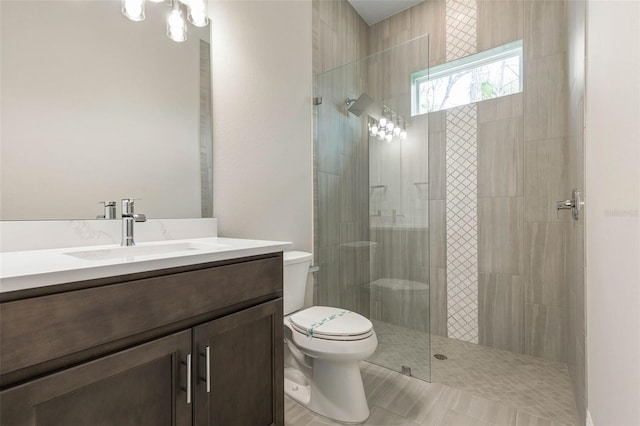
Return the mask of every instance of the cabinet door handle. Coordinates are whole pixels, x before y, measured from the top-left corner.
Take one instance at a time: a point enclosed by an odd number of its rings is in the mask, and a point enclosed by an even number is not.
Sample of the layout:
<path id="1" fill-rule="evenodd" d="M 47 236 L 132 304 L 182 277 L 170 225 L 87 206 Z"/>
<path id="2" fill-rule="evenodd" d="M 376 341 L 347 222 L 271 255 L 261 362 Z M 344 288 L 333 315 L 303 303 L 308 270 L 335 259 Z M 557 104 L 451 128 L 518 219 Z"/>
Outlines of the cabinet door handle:
<path id="1" fill-rule="evenodd" d="M 205 373 L 204 378 L 200 373 L 199 378 L 200 380 L 205 382 L 206 388 L 207 393 L 210 393 L 211 389 L 211 359 L 210 346 L 206 346 L 204 352 L 200 352 L 200 356 L 204 358 L 205 366 Z"/>
<path id="2" fill-rule="evenodd" d="M 206 387 L 207 393 L 210 393 L 211 389 L 211 374 L 210 353 L 210 346 L 206 346 Z"/>
<path id="3" fill-rule="evenodd" d="M 191 404 L 192 397 L 191 390 L 192 386 L 191 379 L 192 372 L 191 365 L 192 365 L 191 360 L 191 353 L 186 355 L 185 361 L 180 363 L 186 366 L 186 388 L 181 389 L 186 392 L 186 403 Z"/>

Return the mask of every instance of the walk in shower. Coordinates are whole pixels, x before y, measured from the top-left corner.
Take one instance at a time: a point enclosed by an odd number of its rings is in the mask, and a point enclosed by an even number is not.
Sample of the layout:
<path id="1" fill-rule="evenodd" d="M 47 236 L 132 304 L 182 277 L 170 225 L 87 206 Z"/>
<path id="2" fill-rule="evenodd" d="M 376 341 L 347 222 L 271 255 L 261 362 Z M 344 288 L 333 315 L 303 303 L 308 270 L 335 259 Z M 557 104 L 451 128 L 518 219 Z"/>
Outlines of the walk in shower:
<path id="1" fill-rule="evenodd" d="M 367 27 L 344 1 L 314 2 L 314 41 L 315 95 L 323 101 L 315 107 L 315 219 L 316 303 L 353 309 L 371 319 L 381 343 L 370 362 L 565 424 L 576 424 L 576 411 L 584 413 L 584 338 L 583 225 L 564 211 L 556 212 L 556 201 L 567 199 L 573 187 L 580 183 L 582 98 L 579 54 L 583 49 L 578 21 L 566 19 L 569 13 L 581 16 L 580 2 L 463 0 L 459 1 L 427 1 Z M 363 52 L 379 53 L 328 72 L 335 64 L 363 57 Z M 421 33 L 430 33 L 429 38 L 412 39 Z M 567 22 L 579 29 L 567 32 Z"/>
<path id="2" fill-rule="evenodd" d="M 429 211 L 429 131 L 427 114 L 415 115 L 416 87 L 412 75 L 428 68 L 429 39 L 426 35 L 372 56 L 315 76 L 314 87 L 316 106 L 314 110 L 315 262 L 320 268 L 316 278 L 315 304 L 335 306 L 355 311 L 371 319 L 379 340 L 378 350 L 367 361 L 426 380 L 430 380 L 430 298 Z"/>

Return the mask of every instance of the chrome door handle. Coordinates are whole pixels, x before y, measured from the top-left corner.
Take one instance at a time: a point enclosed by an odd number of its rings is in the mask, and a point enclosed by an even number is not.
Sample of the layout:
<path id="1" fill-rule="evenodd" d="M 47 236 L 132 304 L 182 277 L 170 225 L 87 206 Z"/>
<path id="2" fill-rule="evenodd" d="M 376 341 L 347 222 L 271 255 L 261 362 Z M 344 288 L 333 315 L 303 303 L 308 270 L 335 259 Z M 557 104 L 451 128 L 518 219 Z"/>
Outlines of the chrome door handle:
<path id="1" fill-rule="evenodd" d="M 192 371 L 191 366 L 191 352 L 185 356 L 186 357 L 185 361 L 181 361 L 181 365 L 182 364 L 186 366 L 186 388 L 180 388 L 186 392 L 186 403 L 190 405 L 192 400 L 191 387 L 192 389 L 191 382 L 191 375 Z"/>
<path id="2" fill-rule="evenodd" d="M 205 351 L 204 353 L 200 353 L 201 356 L 205 358 L 205 377 L 199 377 L 202 378 L 200 379 L 205 381 L 207 394 L 208 393 L 210 393 L 211 389 L 211 365 L 210 361 L 211 359 L 210 350 L 210 346 L 206 346 Z"/>
<path id="3" fill-rule="evenodd" d="M 212 347 L 208 346 L 205 349 L 205 370 L 207 373 L 205 378 L 205 382 L 207 386 L 207 393 L 211 393 L 211 348 Z"/>

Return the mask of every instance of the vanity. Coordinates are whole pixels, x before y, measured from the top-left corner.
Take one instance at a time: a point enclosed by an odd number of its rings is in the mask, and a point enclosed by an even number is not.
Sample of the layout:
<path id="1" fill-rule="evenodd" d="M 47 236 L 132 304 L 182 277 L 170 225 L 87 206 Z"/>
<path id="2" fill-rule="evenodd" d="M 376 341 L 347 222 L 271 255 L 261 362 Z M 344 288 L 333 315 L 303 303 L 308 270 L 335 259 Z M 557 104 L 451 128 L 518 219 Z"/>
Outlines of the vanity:
<path id="1" fill-rule="evenodd" d="M 217 238 L 217 225 L 213 216 L 213 187 L 210 28 L 190 28 L 187 42 L 177 44 L 166 38 L 166 9 L 163 4 L 148 5 L 145 24 L 133 23 L 123 16 L 120 2 L 15 2 L 0 2 L 3 36 L 2 65 L 3 105 L 0 240 L 0 424 L 5 425 L 283 425 L 282 253 L 289 243 Z M 138 209 L 152 219 L 136 225 L 136 246 L 120 248 L 121 220 L 128 220 L 125 242 L 133 243 L 134 208 L 132 196 L 136 196 Z M 124 199 L 121 211 L 102 211 L 119 200 Z"/>
<path id="2" fill-rule="evenodd" d="M 109 247 L 72 248 L 3 253 L 3 284 L 0 296 L 0 423 L 4 425 L 205 425 L 284 425 L 282 294 L 283 249 L 288 247 L 287 243 L 219 238 L 203 238 L 147 244 L 121 248 Z M 133 255 L 121 250 L 138 249 Z"/>

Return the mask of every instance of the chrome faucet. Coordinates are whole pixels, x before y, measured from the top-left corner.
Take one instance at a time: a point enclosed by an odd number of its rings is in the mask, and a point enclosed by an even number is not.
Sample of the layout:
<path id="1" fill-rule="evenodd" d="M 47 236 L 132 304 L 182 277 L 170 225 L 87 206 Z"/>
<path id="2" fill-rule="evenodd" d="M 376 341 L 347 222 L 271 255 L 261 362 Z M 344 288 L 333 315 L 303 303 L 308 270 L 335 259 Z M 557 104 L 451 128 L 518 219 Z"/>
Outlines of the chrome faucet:
<path id="1" fill-rule="evenodd" d="M 122 199 L 122 239 L 121 246 L 135 246 L 134 237 L 134 222 L 145 222 L 147 217 L 143 214 L 134 214 L 134 199 L 129 198 L 127 199 Z"/>

